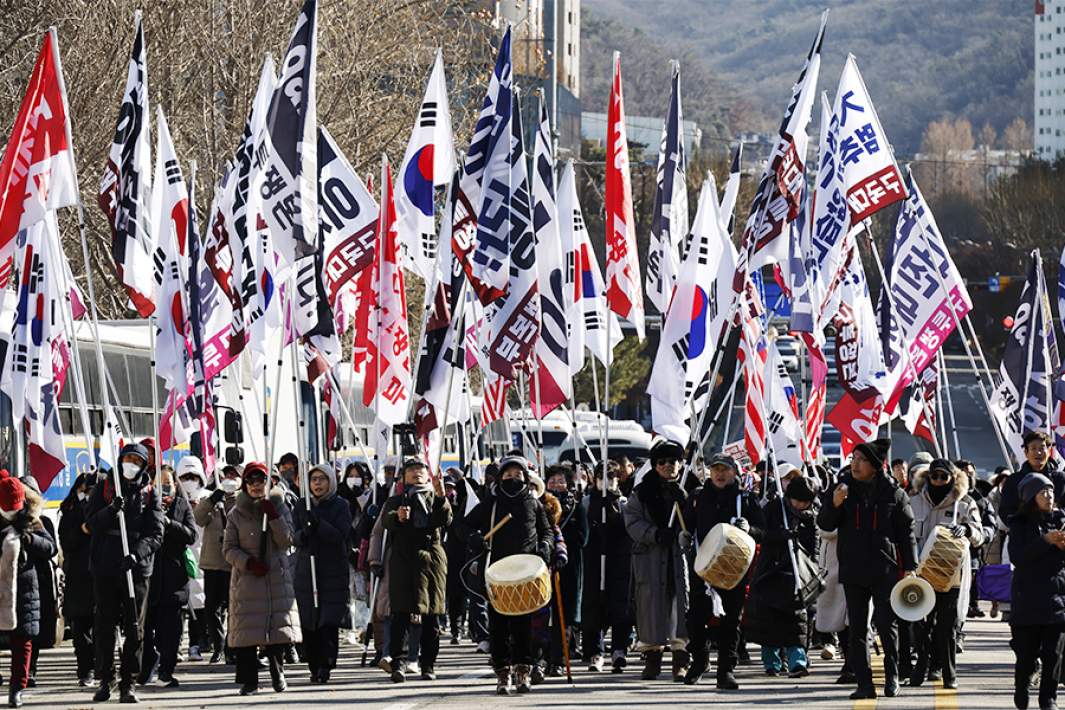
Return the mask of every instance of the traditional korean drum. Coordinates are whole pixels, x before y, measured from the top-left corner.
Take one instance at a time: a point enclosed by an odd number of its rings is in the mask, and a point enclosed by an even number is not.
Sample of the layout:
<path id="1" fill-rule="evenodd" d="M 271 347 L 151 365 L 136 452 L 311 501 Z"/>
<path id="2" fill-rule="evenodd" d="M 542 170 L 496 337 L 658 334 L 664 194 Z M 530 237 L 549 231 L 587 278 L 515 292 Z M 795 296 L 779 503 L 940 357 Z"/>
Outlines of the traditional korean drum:
<path id="1" fill-rule="evenodd" d="M 548 569 L 541 557 L 534 555 L 520 554 L 506 557 L 491 564 L 484 573 L 489 600 L 494 610 L 503 615 L 517 616 L 534 612 L 548 604 L 551 598 L 551 587 Z"/>
<path id="2" fill-rule="evenodd" d="M 721 589 L 730 590 L 736 587 L 744 577 L 754 557 L 756 545 L 752 537 L 745 532 L 728 523 L 719 523 L 713 527 L 698 547 L 694 565 L 695 572 L 711 586 Z"/>
<path id="3" fill-rule="evenodd" d="M 949 527 L 942 525 L 937 525 L 925 544 L 921 554 L 917 570 L 917 575 L 927 580 L 936 592 L 947 592 L 960 581 L 961 567 L 968 542 L 967 538 L 956 538 L 951 535 Z"/>

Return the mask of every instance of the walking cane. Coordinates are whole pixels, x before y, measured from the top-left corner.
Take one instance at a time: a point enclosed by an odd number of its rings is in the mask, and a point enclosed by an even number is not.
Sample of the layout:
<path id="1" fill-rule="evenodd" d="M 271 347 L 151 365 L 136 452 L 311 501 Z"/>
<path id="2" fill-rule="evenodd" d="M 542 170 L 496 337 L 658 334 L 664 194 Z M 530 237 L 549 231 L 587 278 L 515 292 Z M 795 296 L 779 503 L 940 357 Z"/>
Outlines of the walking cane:
<path id="1" fill-rule="evenodd" d="M 553 572 L 553 578 L 558 611 L 563 653 L 566 669 L 567 680 L 573 685 L 568 639 L 567 635 L 562 597 L 561 593 L 560 578 L 558 571 Z"/>

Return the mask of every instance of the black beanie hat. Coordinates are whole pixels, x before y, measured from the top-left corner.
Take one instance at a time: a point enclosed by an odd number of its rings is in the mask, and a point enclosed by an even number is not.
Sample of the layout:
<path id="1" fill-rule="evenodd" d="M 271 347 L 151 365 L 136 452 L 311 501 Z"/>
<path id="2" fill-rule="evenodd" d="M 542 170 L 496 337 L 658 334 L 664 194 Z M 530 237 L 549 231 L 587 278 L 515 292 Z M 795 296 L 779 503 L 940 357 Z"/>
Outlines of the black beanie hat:
<path id="1" fill-rule="evenodd" d="M 812 481 L 804 476 L 799 475 L 792 479 L 787 485 L 785 494 L 787 498 L 799 501 L 813 501 L 816 496 L 816 484 Z"/>
<path id="2" fill-rule="evenodd" d="M 888 459 L 890 447 L 890 439 L 877 439 L 871 442 L 868 442 L 857 445 L 855 449 L 863 454 L 877 470 L 883 470 L 885 463 Z"/>

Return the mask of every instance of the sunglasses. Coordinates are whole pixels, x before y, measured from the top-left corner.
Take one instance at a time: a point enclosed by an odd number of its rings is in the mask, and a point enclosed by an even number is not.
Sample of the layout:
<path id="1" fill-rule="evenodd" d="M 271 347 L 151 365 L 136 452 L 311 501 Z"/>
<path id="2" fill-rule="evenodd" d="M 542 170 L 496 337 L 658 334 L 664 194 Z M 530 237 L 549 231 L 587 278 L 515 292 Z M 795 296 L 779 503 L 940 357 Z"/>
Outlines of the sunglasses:
<path id="1" fill-rule="evenodd" d="M 675 464 L 679 463 L 679 459 L 675 458 L 662 458 L 658 460 L 657 465 L 664 465 Z"/>
<path id="2" fill-rule="evenodd" d="M 929 475 L 929 479 L 933 481 L 947 481 L 951 478 L 950 474 L 943 472 L 936 472 Z"/>
<path id="3" fill-rule="evenodd" d="M 263 476 L 258 476 L 254 475 L 252 476 L 246 477 L 246 481 L 249 485 L 262 484 L 266 482 L 266 478 Z"/>

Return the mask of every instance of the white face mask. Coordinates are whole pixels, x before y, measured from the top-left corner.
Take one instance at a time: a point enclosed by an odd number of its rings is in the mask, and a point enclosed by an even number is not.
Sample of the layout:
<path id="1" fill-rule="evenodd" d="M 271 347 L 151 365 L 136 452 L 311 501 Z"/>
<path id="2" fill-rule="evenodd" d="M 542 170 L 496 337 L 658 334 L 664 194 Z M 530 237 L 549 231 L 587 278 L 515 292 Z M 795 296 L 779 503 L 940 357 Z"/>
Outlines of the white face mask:
<path id="1" fill-rule="evenodd" d="M 187 496 L 192 497 L 200 491 L 202 487 L 200 481 L 180 481 L 181 485 L 186 495 Z"/>
<path id="2" fill-rule="evenodd" d="M 76 494 L 79 501 L 86 501 L 88 498 L 88 493 L 83 492 L 79 492 Z"/>
<path id="3" fill-rule="evenodd" d="M 17 515 L 18 511 L 12 511 L 0 510 L 0 515 L 3 519 L 8 521 L 13 520 L 16 515 Z"/>
<path id="4" fill-rule="evenodd" d="M 234 493 L 240 488 L 240 480 L 232 478 L 224 478 L 219 483 L 219 487 L 226 493 Z"/>
<path id="5" fill-rule="evenodd" d="M 361 478 L 355 477 L 349 477 L 345 479 L 345 481 L 348 487 L 353 490 L 359 489 L 362 487 L 362 483 Z"/>
<path id="6" fill-rule="evenodd" d="M 141 472 L 141 468 L 139 465 L 132 463 L 122 463 L 122 475 L 127 480 L 133 480 L 137 478 Z"/>
<path id="7" fill-rule="evenodd" d="M 614 477 L 609 477 L 607 480 L 607 487 L 608 491 L 615 492 L 619 489 L 619 480 Z"/>

